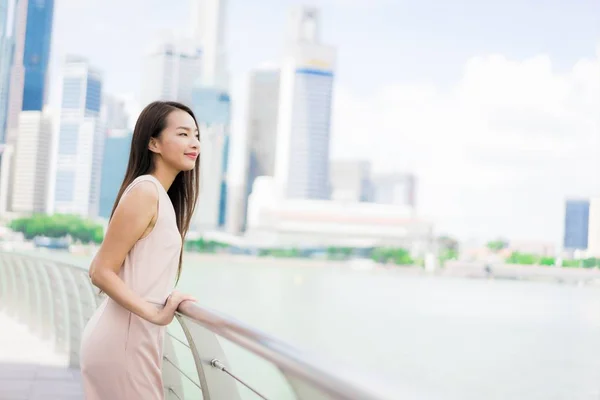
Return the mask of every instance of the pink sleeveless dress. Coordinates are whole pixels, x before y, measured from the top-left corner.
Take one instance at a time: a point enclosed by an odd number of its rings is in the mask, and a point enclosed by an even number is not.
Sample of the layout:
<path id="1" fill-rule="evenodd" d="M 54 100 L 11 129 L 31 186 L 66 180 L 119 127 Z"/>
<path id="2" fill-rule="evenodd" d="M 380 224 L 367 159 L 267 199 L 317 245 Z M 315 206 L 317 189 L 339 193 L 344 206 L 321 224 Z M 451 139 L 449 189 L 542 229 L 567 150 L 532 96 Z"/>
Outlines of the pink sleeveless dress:
<path id="1" fill-rule="evenodd" d="M 163 344 L 166 327 L 155 325 L 130 312 L 107 296 L 87 324 L 82 336 L 80 362 L 84 391 L 86 400 L 149 400 L 164 399 L 161 369 L 162 365 Z M 140 182 L 150 181 L 155 184 L 159 193 L 158 214 L 155 226 L 147 236 L 137 241 L 126 257 L 119 274 L 125 284 L 146 300 L 155 304 L 159 307 L 164 304 L 174 285 L 177 272 L 182 241 L 177 227 L 174 208 L 166 191 L 157 179 L 150 175 L 145 175 L 137 178 L 129 185 L 124 194 Z"/>

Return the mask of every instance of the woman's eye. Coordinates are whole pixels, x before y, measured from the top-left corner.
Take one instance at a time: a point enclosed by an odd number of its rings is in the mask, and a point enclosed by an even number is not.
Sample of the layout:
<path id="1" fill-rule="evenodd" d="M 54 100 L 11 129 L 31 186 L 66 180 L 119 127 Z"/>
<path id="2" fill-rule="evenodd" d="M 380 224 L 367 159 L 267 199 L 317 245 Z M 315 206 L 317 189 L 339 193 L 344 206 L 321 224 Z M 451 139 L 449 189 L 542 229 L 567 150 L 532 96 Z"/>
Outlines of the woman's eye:
<path id="1" fill-rule="evenodd" d="M 182 132 L 178 134 L 181 135 L 187 136 L 187 133 L 183 132 Z"/>

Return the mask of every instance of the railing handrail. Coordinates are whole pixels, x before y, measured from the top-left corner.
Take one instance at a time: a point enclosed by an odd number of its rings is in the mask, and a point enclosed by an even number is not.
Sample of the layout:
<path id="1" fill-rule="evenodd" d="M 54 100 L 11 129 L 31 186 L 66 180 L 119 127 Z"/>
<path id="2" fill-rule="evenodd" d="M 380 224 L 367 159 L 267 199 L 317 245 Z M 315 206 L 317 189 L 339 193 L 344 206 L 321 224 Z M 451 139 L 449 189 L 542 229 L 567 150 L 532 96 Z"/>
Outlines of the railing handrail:
<path id="1" fill-rule="evenodd" d="M 199 385 L 182 371 L 177 362 L 177 355 L 172 347 L 172 340 L 166 340 L 165 356 L 172 365 L 165 364 L 163 371 L 165 389 L 179 399 L 184 392 L 174 373 L 193 381 L 206 399 L 240 399 L 235 385 L 226 380 L 225 375 L 232 378 L 264 398 L 260 393 L 248 385 L 227 366 L 227 358 L 216 338 L 221 337 L 273 364 L 284 376 L 299 399 L 360 400 L 384 400 L 397 398 L 392 389 L 370 375 L 333 364 L 313 355 L 306 354 L 286 343 L 221 312 L 187 301 L 178 306 L 177 318 L 188 342 L 189 346 L 177 340 L 192 352 L 198 375 Z M 15 307 L 17 312 L 35 325 L 39 323 L 45 324 L 40 329 L 53 337 L 58 350 L 67 352 L 70 367 L 79 368 L 80 333 L 102 299 L 93 288 L 86 270 L 71 263 L 44 258 L 37 255 L 0 251 L 0 297 Z M 43 315 L 34 315 L 20 306 L 50 304 L 50 311 Z M 54 296 L 50 293 L 53 289 L 58 291 Z M 27 300 L 22 304 L 18 304 L 22 299 Z M 77 297 L 76 303 L 70 300 Z"/>
<path id="2" fill-rule="evenodd" d="M 178 313 L 201 325 L 216 334 L 269 361 L 282 370 L 305 380 L 324 392 L 336 398 L 344 399 L 385 400 L 391 399 L 390 394 L 385 392 L 382 384 L 378 381 L 378 387 L 367 387 L 357 382 L 364 379 L 364 373 L 349 373 L 348 367 L 335 366 L 312 355 L 300 354 L 297 349 L 288 344 L 221 312 L 204 307 L 189 301 L 185 301 L 178 307 Z"/>

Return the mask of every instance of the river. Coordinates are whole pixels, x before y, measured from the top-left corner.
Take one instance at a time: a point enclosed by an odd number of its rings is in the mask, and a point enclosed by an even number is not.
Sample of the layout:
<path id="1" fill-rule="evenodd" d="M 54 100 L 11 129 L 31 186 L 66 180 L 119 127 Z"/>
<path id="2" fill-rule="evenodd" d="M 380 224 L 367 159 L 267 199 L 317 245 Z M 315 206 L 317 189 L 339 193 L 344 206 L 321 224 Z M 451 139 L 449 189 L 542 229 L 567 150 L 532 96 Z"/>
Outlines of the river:
<path id="1" fill-rule="evenodd" d="M 196 295 L 201 304 L 224 312 L 276 336 L 304 350 L 318 355 L 341 365 L 350 365 L 392 385 L 400 399 L 524 399 L 600 399 L 600 288 L 549 283 L 415 276 L 398 269 L 356 270 L 340 264 L 298 265 L 292 261 L 255 260 L 250 262 L 243 258 L 189 255 L 178 288 Z M 249 355 L 225 345 L 232 368 L 252 382 L 267 387 L 264 393 L 275 399 L 290 398 L 289 392 L 273 373 L 263 374 L 268 368 Z M 244 398 L 255 398 L 246 392 Z M 191 365 L 191 359 L 182 361 Z"/>

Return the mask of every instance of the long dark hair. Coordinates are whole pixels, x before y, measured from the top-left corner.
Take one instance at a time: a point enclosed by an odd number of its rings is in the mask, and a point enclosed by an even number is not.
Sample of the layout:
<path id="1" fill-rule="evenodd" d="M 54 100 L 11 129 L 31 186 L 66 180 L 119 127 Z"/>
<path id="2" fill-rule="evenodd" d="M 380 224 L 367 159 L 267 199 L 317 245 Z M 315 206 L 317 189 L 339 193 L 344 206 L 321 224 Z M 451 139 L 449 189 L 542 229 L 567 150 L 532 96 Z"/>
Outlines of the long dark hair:
<path id="1" fill-rule="evenodd" d="M 194 120 L 197 129 L 198 125 L 195 115 L 189 107 L 177 102 L 170 102 L 156 101 L 146 106 L 139 116 L 134 129 L 126 174 L 115 201 L 111 214 L 111 218 L 126 188 L 139 176 L 152 173 L 155 167 L 153 163 L 153 154 L 149 149 L 150 138 L 158 138 L 167 125 L 167 117 L 171 112 L 179 110 L 187 112 Z M 183 171 L 178 174 L 169 189 L 168 194 L 174 207 L 178 229 L 183 241 L 189 229 L 191 219 L 194 213 L 199 191 L 200 171 L 200 156 L 198 156 L 194 170 Z M 177 282 L 181 274 L 183 246 L 180 253 Z"/>

